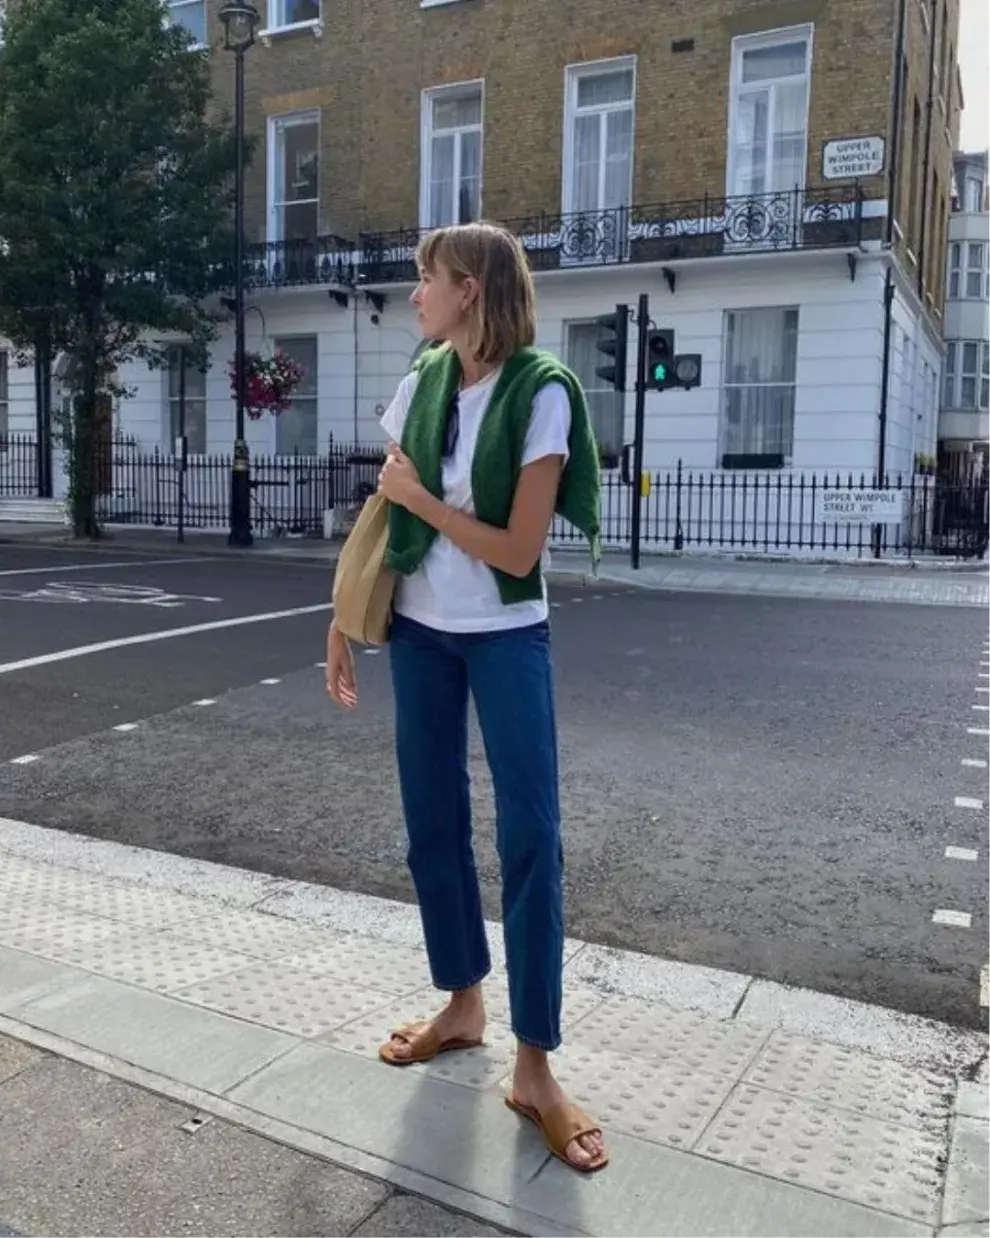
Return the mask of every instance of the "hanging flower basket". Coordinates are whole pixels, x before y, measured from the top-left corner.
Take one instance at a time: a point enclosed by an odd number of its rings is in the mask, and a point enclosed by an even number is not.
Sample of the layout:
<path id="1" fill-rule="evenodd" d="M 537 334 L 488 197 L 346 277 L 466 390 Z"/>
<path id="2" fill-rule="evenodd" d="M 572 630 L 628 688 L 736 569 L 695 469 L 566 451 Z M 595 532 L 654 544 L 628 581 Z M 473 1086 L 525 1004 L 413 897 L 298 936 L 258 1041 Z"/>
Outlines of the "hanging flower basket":
<path id="1" fill-rule="evenodd" d="M 287 410 L 306 372 L 303 366 L 293 360 L 280 350 L 276 350 L 270 358 L 257 353 L 246 353 L 245 358 L 244 399 L 245 411 L 251 419 L 259 419 L 266 413 L 276 416 Z M 232 397 L 237 398 L 236 359 L 228 365 Z"/>

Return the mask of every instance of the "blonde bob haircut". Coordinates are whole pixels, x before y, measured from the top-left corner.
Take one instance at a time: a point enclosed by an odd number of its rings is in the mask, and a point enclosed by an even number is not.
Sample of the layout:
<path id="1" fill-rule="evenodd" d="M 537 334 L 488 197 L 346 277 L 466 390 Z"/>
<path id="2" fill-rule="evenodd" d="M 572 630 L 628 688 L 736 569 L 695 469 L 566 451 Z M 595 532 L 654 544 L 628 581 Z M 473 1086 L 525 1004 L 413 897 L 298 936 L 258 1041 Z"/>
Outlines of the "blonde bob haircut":
<path id="1" fill-rule="evenodd" d="M 523 247 L 516 236 L 498 225 L 479 222 L 441 228 L 431 232 L 420 241 L 416 255 L 417 267 L 433 275 L 441 265 L 456 283 L 470 277 L 478 281 L 479 293 L 471 308 L 468 341 L 475 357 L 485 363 L 499 365 L 520 349 L 533 344 L 535 339 L 535 298 L 532 278 Z"/>

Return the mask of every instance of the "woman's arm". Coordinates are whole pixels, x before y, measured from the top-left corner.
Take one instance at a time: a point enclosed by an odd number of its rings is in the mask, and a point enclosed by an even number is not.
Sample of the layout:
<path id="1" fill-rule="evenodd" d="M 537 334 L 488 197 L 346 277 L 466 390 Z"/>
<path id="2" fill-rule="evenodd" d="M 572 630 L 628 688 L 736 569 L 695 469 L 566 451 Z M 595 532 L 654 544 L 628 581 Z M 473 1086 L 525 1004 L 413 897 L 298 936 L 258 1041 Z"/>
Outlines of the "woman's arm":
<path id="1" fill-rule="evenodd" d="M 483 523 L 474 517 L 442 502 L 423 487 L 412 463 L 399 449 L 392 449 L 380 476 L 379 491 L 392 501 L 398 503 L 445 536 L 462 551 L 509 575 L 524 579 L 531 572 L 540 557 L 553 517 L 564 459 L 561 455 L 546 456 L 523 467 L 516 488 L 508 526 L 505 530 Z"/>

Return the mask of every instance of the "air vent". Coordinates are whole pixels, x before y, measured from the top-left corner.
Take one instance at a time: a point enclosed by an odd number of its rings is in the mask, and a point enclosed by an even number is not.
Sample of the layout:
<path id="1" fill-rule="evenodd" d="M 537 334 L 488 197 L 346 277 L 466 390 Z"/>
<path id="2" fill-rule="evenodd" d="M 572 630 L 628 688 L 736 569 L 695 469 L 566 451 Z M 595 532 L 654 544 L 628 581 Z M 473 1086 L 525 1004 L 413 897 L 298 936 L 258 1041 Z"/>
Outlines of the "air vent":
<path id="1" fill-rule="evenodd" d="M 673 54 L 692 52 L 695 47 L 695 41 L 692 37 L 686 39 L 676 40 L 672 41 L 671 50 Z"/>

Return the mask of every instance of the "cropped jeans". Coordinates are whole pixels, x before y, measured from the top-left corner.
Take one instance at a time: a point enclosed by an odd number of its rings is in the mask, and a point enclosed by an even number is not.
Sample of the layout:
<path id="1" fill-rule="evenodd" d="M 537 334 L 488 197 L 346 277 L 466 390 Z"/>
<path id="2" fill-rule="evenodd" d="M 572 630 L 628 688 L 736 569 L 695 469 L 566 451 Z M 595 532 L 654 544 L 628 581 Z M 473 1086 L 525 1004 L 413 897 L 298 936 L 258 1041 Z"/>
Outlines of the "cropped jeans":
<path id="1" fill-rule="evenodd" d="M 396 712 L 396 740 L 399 774 L 408 838 L 408 860 L 418 897 L 433 982 L 439 990 L 458 992 L 479 983 L 490 971 L 491 965 L 473 849 L 468 761 L 468 695 L 474 699 L 495 791 L 497 844 L 502 876 L 502 908 L 513 1034 L 525 1043 L 548 1051 L 559 1047 L 563 957 L 562 854 L 558 784 L 558 763 L 549 630 L 547 622 L 505 631 L 458 634 L 439 632 L 396 614 L 390 644 Z"/>

